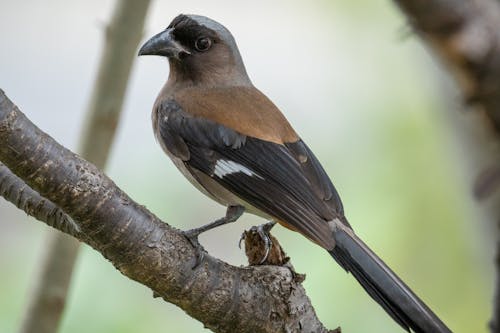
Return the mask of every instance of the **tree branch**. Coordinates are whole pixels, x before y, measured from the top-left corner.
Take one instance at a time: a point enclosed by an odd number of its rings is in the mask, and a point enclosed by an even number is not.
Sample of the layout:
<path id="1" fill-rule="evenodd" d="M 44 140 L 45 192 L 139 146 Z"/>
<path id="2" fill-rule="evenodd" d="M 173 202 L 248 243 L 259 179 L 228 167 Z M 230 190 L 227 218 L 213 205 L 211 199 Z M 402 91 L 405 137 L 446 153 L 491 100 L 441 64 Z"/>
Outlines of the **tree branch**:
<path id="1" fill-rule="evenodd" d="M 80 238 L 98 251 L 126 276 L 151 288 L 155 294 L 179 306 L 214 332 L 329 332 L 319 321 L 301 284 L 297 282 L 289 268 L 280 266 L 234 267 L 207 254 L 199 267 L 194 270 L 195 254 L 192 247 L 179 231 L 162 222 L 142 206 L 134 202 L 107 177 L 93 165 L 61 146 L 30 122 L 0 90 L 0 160 L 29 186 L 61 208 L 74 219 L 87 239 Z"/>
<path id="2" fill-rule="evenodd" d="M 18 177 L 9 170 L 5 165 L 0 162 L 0 195 L 20 209 L 24 211 L 29 215 L 39 220 L 44 222 L 48 225 L 67 234 L 77 238 L 81 237 L 81 233 L 79 227 L 71 218 L 52 202 L 41 196 L 27 185 Z"/>

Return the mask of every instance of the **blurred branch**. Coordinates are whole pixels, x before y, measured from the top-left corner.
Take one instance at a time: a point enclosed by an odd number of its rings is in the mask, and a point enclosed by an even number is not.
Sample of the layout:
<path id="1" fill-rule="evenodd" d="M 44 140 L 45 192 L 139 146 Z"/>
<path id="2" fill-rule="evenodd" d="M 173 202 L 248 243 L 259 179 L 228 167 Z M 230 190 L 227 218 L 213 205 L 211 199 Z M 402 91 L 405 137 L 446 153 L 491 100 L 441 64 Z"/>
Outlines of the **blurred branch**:
<path id="1" fill-rule="evenodd" d="M 472 0 L 468 1 L 452 0 L 395 0 L 409 17 L 410 22 L 416 31 L 437 53 L 452 72 L 463 92 L 465 99 L 468 104 L 480 106 L 482 111 L 486 112 L 496 130 L 500 130 L 500 2 L 491 0 Z"/>
<path id="2" fill-rule="evenodd" d="M 105 43 L 99 66 L 97 75 L 87 112 L 87 122 L 84 128 L 79 149 L 82 156 L 91 161 L 100 169 L 104 169 L 109 151 L 112 144 L 122 107 L 129 76 L 138 44 L 141 38 L 145 19 L 150 0 L 118 0 L 110 23 L 105 29 Z M 37 278 L 22 320 L 21 333 L 51 333 L 56 332 L 64 307 L 67 293 L 75 261 L 78 253 L 79 243 L 75 240 L 63 234 L 50 232 L 44 256 L 40 262 L 40 276 Z"/>
<path id="3" fill-rule="evenodd" d="M 60 145 L 30 122 L 0 89 L 0 159 L 8 168 L 33 189 L 52 202 L 74 219 L 85 238 L 76 237 L 92 246 L 111 262 L 121 273 L 153 290 L 154 294 L 180 307 L 190 315 L 215 332 L 265 333 L 290 332 L 329 332 L 319 321 L 300 282 L 289 268 L 281 266 L 234 267 L 207 254 L 196 269 L 192 269 L 196 257 L 190 242 L 177 230 L 160 220 L 143 207 L 133 201 L 96 167 Z"/>
<path id="4" fill-rule="evenodd" d="M 500 222 L 500 196 L 491 197 L 500 185 L 500 158 L 498 154 L 500 126 L 500 2 L 492 0 L 472 0 L 468 1 L 452 0 L 393 0 L 403 9 L 416 32 L 424 39 L 452 73 L 461 90 L 467 105 L 472 106 L 478 115 L 470 118 L 469 133 L 467 146 L 472 146 L 471 155 L 482 160 L 477 162 L 483 168 L 476 177 L 474 192 L 477 198 L 482 199 L 489 197 L 492 202 L 487 209 L 496 222 Z M 500 235 L 497 235 L 497 258 L 496 262 L 497 280 L 494 314 L 490 325 L 492 332 L 500 332 Z"/>

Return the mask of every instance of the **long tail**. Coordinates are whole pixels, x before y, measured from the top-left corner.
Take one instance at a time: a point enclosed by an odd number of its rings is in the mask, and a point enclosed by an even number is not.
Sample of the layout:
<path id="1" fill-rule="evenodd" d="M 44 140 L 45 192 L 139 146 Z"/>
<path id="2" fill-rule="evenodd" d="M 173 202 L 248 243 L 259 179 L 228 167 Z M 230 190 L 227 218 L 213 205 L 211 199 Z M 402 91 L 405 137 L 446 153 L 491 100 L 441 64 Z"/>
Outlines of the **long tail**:
<path id="1" fill-rule="evenodd" d="M 346 270 L 352 274 L 372 298 L 383 307 L 390 316 L 407 331 L 412 331 L 418 333 L 442 333 L 451 331 L 396 275 L 380 258 L 369 249 L 367 245 L 354 234 L 351 229 L 340 223 L 335 221 L 334 234 L 336 245 L 334 249 L 329 252 L 334 259 Z"/>

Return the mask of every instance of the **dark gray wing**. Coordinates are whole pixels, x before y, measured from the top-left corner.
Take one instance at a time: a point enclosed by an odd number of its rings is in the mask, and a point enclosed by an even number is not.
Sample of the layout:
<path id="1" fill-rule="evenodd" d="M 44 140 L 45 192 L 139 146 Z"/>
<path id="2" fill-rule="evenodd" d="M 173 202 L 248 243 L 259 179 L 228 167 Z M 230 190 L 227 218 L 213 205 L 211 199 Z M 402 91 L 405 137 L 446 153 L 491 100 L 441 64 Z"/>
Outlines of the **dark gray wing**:
<path id="1" fill-rule="evenodd" d="M 182 159 L 188 168 L 194 168 L 204 173 L 248 203 L 295 229 L 314 241 L 328 247 L 333 246 L 331 232 L 326 223 L 336 217 L 343 217 L 342 205 L 335 189 L 319 163 L 312 153 L 302 141 L 282 145 L 242 135 L 224 126 L 206 119 L 193 117 L 183 111 L 175 101 L 169 101 L 160 105 L 157 111 L 157 129 L 163 145 L 173 154 Z"/>
<path id="2" fill-rule="evenodd" d="M 330 206 L 338 215 L 343 216 L 344 214 L 343 206 L 339 195 L 327 174 L 313 153 L 305 143 L 301 140 L 291 143 L 285 143 L 285 145 L 288 149 L 291 155 L 299 162 L 303 172 L 318 196 Z"/>

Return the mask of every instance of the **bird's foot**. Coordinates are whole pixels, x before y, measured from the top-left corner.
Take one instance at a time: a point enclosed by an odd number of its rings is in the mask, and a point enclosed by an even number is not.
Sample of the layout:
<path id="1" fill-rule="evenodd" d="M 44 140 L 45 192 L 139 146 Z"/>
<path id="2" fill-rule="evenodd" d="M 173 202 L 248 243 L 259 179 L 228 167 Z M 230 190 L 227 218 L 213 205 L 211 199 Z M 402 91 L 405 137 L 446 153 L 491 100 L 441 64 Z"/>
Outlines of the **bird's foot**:
<path id="1" fill-rule="evenodd" d="M 196 255 L 194 266 L 193 264 L 192 269 L 196 268 L 200 265 L 204 258 L 205 250 L 198 240 L 198 237 L 200 233 L 200 230 L 196 228 L 197 229 L 191 229 L 186 231 L 182 231 L 182 233 L 190 243 L 193 247 L 195 250 L 195 257 Z"/>
<path id="2" fill-rule="evenodd" d="M 270 231 L 274 226 L 277 222 L 271 221 L 270 222 L 257 226 L 253 226 L 248 232 L 252 233 L 256 233 L 264 243 L 264 253 L 258 264 L 261 265 L 267 261 L 268 257 L 271 249 L 273 245 L 273 243 L 269 234 Z M 246 238 L 246 231 L 241 236 L 238 245 L 241 250 L 241 242 Z"/>

